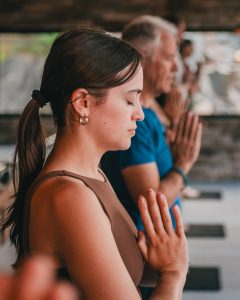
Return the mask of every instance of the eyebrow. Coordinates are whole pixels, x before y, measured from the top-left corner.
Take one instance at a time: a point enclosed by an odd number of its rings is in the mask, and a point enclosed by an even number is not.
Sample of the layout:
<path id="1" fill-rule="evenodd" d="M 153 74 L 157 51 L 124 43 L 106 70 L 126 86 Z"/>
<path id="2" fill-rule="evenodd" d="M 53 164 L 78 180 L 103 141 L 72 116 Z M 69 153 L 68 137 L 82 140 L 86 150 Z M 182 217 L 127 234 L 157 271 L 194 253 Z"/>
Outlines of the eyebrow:
<path id="1" fill-rule="evenodd" d="M 143 91 L 140 89 L 133 89 L 135 90 L 130 90 L 125 93 L 135 93 L 139 94 Z"/>

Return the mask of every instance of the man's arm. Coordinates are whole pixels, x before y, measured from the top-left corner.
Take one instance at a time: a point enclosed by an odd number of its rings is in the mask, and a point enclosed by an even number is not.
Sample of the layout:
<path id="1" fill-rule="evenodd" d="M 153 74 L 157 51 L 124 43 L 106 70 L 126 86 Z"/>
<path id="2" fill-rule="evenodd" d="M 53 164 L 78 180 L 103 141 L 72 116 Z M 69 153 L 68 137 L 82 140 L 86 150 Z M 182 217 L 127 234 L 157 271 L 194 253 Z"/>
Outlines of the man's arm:
<path id="1" fill-rule="evenodd" d="M 137 205 L 137 200 L 139 195 L 146 195 L 146 192 L 150 187 L 159 192 L 165 194 L 168 202 L 168 205 L 171 206 L 184 185 L 182 177 L 177 173 L 173 171 L 169 172 L 169 173 L 164 179 L 160 180 L 159 172 L 157 166 L 155 162 L 149 163 L 138 165 L 131 166 L 122 170 L 122 174 L 125 182 L 131 195 Z"/>
<path id="2" fill-rule="evenodd" d="M 164 178 L 160 178 L 161 170 L 159 170 L 155 161 L 153 161 L 148 163 L 136 164 L 126 167 L 122 169 L 122 174 L 129 191 L 136 203 L 139 195 L 145 195 L 148 188 L 153 188 L 154 190 L 165 194 L 168 201 L 169 206 L 171 206 L 173 202 L 184 187 L 184 179 L 182 175 L 174 170 L 171 170 Z M 202 128 L 202 124 L 199 123 L 198 117 L 190 113 L 185 115 L 180 122 L 175 143 L 172 150 L 174 159 L 174 165 L 179 168 L 186 174 L 189 172 L 198 157 L 201 143 Z M 148 149 L 144 144 L 145 150 L 144 154 L 147 158 L 148 154 L 146 151 L 152 151 L 150 146 Z M 149 152 L 149 156 L 153 153 Z"/>

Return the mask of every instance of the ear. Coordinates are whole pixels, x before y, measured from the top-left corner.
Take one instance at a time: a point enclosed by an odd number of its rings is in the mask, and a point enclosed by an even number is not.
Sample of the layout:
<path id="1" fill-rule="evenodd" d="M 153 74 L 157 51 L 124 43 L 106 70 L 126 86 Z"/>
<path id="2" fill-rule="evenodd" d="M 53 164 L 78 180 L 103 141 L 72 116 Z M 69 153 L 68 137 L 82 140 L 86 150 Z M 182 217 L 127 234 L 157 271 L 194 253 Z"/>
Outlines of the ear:
<path id="1" fill-rule="evenodd" d="M 147 45 L 140 47 L 138 50 L 142 56 L 144 60 L 145 59 L 147 58 L 151 55 L 152 49 L 150 46 L 145 46 Z"/>
<path id="2" fill-rule="evenodd" d="M 70 101 L 73 108 L 76 113 L 81 116 L 85 115 L 88 116 L 89 114 L 89 103 L 90 105 L 89 98 L 89 94 L 87 90 L 82 88 L 79 88 L 73 92 L 70 98 Z"/>
<path id="3" fill-rule="evenodd" d="M 140 50 L 140 54 L 142 55 L 143 59 L 148 57 L 149 55 L 149 51 L 146 49 L 144 48 Z"/>

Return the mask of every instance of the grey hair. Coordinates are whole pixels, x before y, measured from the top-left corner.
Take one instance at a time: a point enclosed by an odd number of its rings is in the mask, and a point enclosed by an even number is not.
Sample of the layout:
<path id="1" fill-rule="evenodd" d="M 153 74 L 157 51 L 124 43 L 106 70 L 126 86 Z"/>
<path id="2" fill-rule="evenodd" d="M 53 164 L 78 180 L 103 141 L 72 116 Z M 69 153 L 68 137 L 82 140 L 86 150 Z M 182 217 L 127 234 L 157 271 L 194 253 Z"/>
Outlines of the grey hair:
<path id="1" fill-rule="evenodd" d="M 141 52 L 143 51 L 148 52 L 152 50 L 156 45 L 161 45 L 161 38 L 163 34 L 168 34 L 177 37 L 177 29 L 174 25 L 167 21 L 159 17 L 150 15 L 143 15 L 138 17 L 137 17 L 127 24 L 123 30 L 122 37 L 123 39 L 133 45 L 137 50 Z"/>

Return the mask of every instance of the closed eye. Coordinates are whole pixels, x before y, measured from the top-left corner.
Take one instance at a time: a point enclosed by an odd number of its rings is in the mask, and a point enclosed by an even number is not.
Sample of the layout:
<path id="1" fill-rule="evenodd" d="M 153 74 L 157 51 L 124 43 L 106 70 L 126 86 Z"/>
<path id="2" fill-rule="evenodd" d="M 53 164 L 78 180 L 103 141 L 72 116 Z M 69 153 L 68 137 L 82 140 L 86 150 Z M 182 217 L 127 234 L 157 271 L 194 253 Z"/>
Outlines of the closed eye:
<path id="1" fill-rule="evenodd" d="M 133 106 L 134 106 L 134 102 L 127 100 L 127 104 Z"/>

